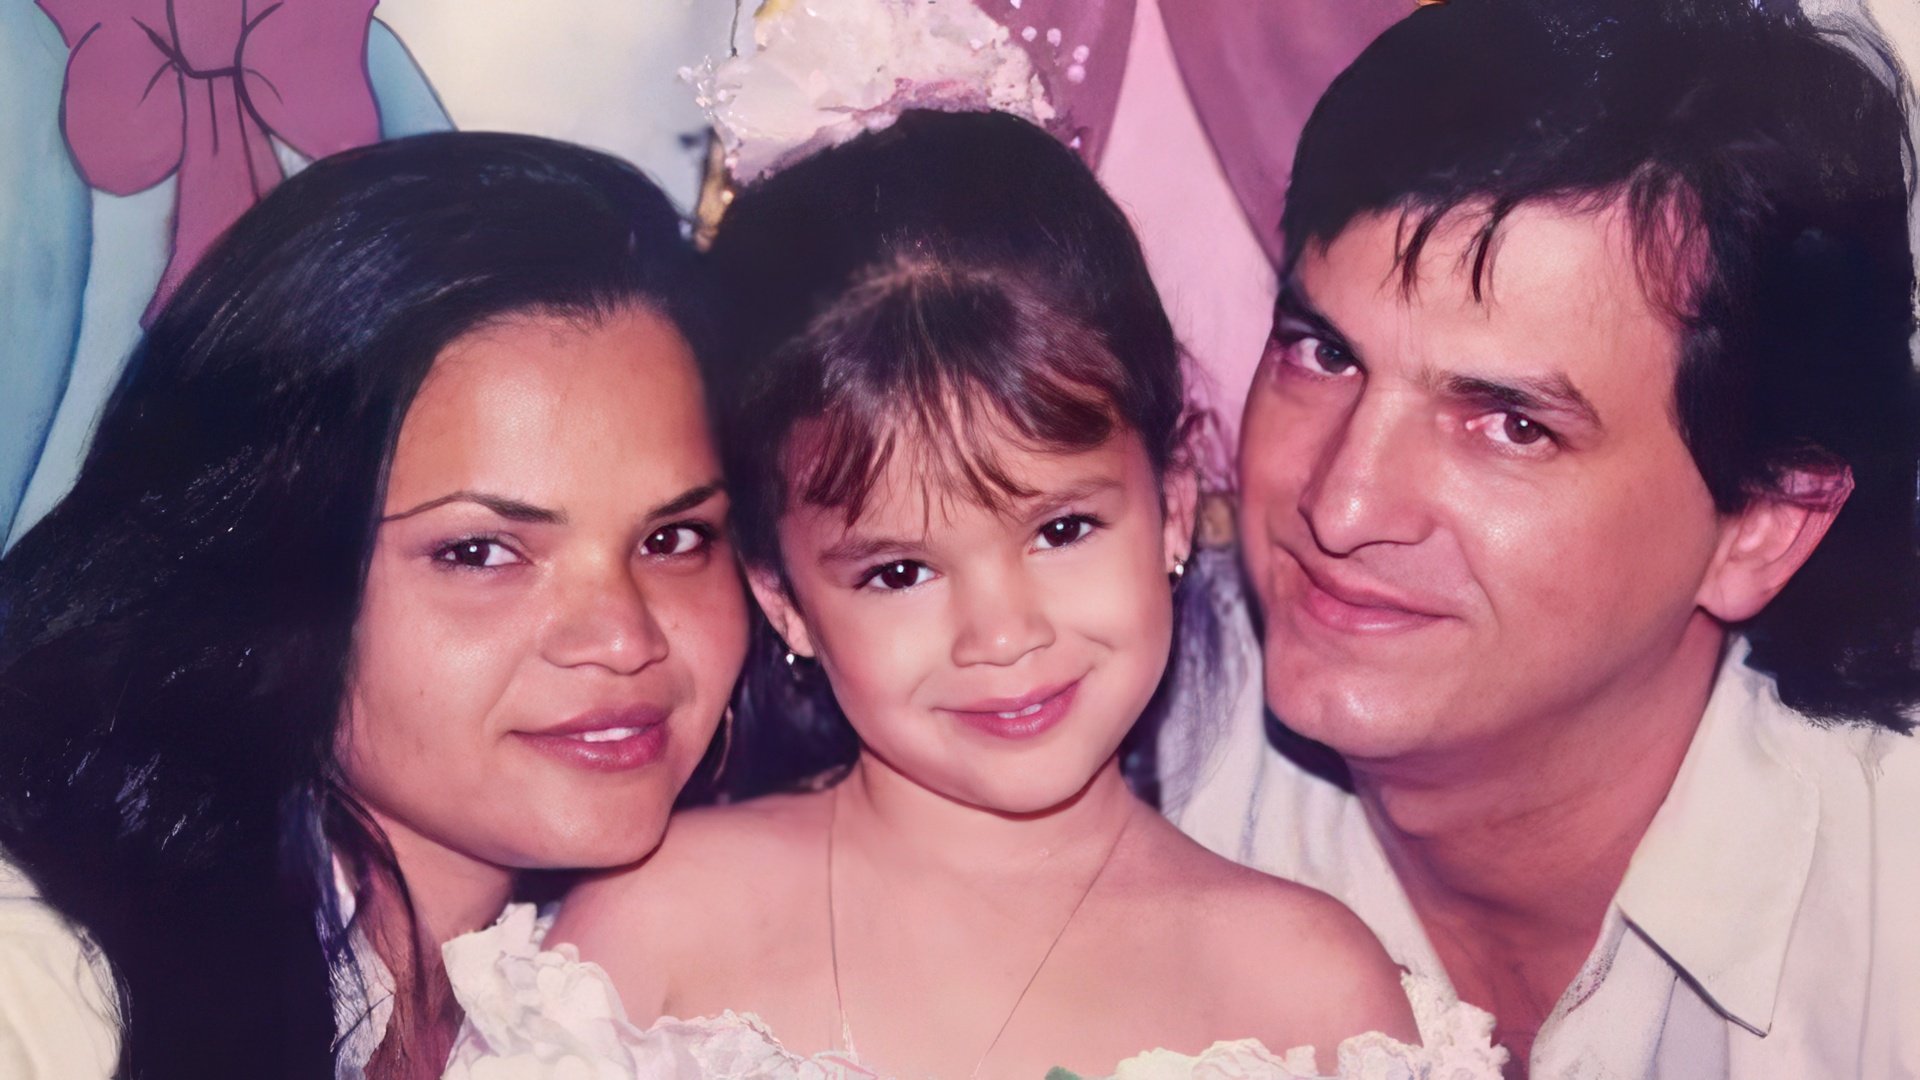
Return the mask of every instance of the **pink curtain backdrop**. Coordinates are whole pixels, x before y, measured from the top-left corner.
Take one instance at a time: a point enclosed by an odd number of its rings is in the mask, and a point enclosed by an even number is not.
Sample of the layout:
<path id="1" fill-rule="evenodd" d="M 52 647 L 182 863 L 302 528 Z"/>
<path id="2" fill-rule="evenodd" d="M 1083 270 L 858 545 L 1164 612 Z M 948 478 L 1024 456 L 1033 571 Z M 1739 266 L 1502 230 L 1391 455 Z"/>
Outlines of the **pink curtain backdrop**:
<path id="1" fill-rule="evenodd" d="M 1090 165 L 1097 166 L 1105 148 L 1127 62 L 1134 20 L 1135 0 L 976 0 L 977 6 L 1007 28 L 1026 49 L 1059 114 L 1053 126 L 1063 140 L 1075 148 Z"/>
<path id="2" fill-rule="evenodd" d="M 1219 161 L 1269 259 L 1277 264 L 1280 249 L 1279 216 L 1297 138 L 1315 102 L 1334 78 L 1380 33 L 1414 9 L 1412 0 L 1172 0 L 1163 5 L 1167 31 L 1189 93 Z"/>
<path id="3" fill-rule="evenodd" d="M 1295 143 L 1314 103 L 1336 75 L 1379 33 L 1413 9 L 1414 0 L 1167 0 L 1160 8 L 1186 87 L 1216 155 L 1270 261 L 1277 262 L 1280 245 L 1277 225 Z M 1112 125 L 1135 16 L 1135 0 L 976 0 L 978 7 L 1010 29 L 1026 47 L 1062 116 L 1055 126 L 1091 165 L 1098 166 Z"/>

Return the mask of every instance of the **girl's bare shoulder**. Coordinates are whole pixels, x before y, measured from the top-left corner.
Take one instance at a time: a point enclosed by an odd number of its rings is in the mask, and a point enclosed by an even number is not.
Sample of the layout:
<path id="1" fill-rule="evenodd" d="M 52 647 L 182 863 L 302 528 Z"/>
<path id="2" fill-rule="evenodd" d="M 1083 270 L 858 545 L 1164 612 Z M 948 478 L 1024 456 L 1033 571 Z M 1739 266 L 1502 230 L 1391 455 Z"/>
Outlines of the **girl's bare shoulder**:
<path id="1" fill-rule="evenodd" d="M 1244 867 L 1208 850 L 1169 826 L 1153 830 L 1154 855 L 1149 887 L 1159 890 L 1168 910 L 1180 911 L 1179 944 L 1207 974 L 1211 998 L 1223 1012 L 1223 1026 L 1260 1039 L 1276 1050 L 1314 1044 L 1327 1062 L 1341 1038 L 1376 1029 L 1406 1040 L 1417 1035 L 1399 971 L 1371 930 L 1340 901 L 1319 890 Z"/>
<path id="2" fill-rule="evenodd" d="M 824 861 L 824 806 L 819 793 L 769 796 L 737 804 L 683 811 L 673 815 L 661 844 L 648 858 L 630 866 L 588 875 L 567 894 L 548 940 L 577 944 L 583 956 L 612 968 L 651 959 L 670 941 L 691 942 L 704 936 L 700 928 L 732 926 L 741 929 L 765 923 L 755 912 L 769 895 L 789 890 Z M 673 927 L 674 934 L 637 934 L 637 926 Z"/>

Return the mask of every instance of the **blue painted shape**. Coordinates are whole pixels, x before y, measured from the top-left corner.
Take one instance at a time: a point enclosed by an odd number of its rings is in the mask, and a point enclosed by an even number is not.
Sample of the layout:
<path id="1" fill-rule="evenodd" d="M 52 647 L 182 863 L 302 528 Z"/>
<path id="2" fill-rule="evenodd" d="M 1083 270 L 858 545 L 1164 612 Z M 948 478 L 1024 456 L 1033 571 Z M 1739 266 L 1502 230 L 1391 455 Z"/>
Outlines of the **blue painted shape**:
<path id="1" fill-rule="evenodd" d="M 81 327 L 68 362 L 67 389 L 44 445 L 36 470 L 18 506 L 9 543 L 14 542 L 61 499 L 74 483 L 98 417 L 141 333 L 140 319 L 169 259 L 171 223 L 177 179 L 171 176 L 152 188 L 124 197 L 91 190 L 92 250 L 81 252 L 89 258 Z"/>
<path id="2" fill-rule="evenodd" d="M 44 336 L 49 344 L 37 350 L 0 352 L 0 524 L 0 534 L 9 546 L 60 500 L 74 483 L 98 417 L 141 333 L 139 320 L 167 262 L 175 178 L 126 198 L 88 190 L 73 171 L 58 129 L 58 102 L 67 52 L 54 26 L 34 6 L 0 5 L 0 142 L 0 170 L 16 169 L 29 186 L 48 186 L 61 179 L 74 191 L 64 227 L 36 243 L 48 252 L 22 258 L 25 248 L 0 247 L 0 318 L 6 331 L 0 342 Z M 426 79 L 395 35 L 376 19 L 370 28 L 367 67 L 385 138 L 449 129 L 452 124 Z M 37 63 L 51 65 L 50 74 L 10 62 L 17 13 L 46 28 Z M 0 238 L 17 232 L 8 215 L 16 211 L 45 234 L 54 217 L 12 196 L 12 172 L 0 173 Z M 17 303 L 10 294 L 14 277 L 38 279 L 62 259 L 69 268 L 59 306 L 48 302 L 45 288 L 28 289 Z M 37 403 L 36 421 L 18 454 L 12 451 L 15 401 Z M 42 152 L 10 155 L 7 149 L 23 144 L 14 127 L 45 127 Z M 12 87 L 16 83 L 39 85 L 46 102 L 35 113 Z M 36 397 L 14 392 L 16 380 L 22 389 L 37 389 Z"/>
<path id="3" fill-rule="evenodd" d="M 383 139 L 393 139 L 421 133 L 449 130 L 453 126 L 450 118 L 419 67 L 398 37 L 382 22 L 375 18 L 370 26 L 367 69 L 379 112 Z"/>
<path id="4" fill-rule="evenodd" d="M 67 51 L 55 25 L 33 4 L 0 4 L 0 155 L 0 537 L 7 536 L 69 381 L 70 358 L 78 338 L 91 238 L 88 189 L 71 164 L 58 123 Z"/>

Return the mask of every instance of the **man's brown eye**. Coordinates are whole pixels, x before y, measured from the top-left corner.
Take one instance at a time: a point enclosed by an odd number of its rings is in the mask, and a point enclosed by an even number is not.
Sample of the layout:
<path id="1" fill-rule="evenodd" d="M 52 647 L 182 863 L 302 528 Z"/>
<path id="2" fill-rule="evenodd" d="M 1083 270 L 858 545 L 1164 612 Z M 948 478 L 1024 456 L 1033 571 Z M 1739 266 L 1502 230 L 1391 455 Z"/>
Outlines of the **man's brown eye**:
<path id="1" fill-rule="evenodd" d="M 1322 341 L 1316 344 L 1314 350 L 1314 360 L 1319 367 L 1331 374 L 1343 374 L 1353 366 L 1353 358 L 1337 346 Z"/>
<path id="2" fill-rule="evenodd" d="M 1504 422 L 1504 430 L 1508 440 L 1517 445 L 1528 445 L 1536 442 L 1547 435 L 1545 428 L 1524 415 L 1508 413 Z"/>

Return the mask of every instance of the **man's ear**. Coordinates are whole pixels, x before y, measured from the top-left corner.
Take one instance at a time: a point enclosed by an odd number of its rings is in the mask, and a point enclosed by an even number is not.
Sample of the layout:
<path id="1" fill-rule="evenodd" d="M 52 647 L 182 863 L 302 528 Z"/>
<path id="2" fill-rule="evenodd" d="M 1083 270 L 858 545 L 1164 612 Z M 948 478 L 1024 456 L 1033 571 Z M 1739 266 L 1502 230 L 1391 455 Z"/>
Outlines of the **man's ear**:
<path id="1" fill-rule="evenodd" d="M 1176 463 L 1168 465 L 1162 479 L 1162 498 L 1164 511 L 1163 544 L 1169 559 L 1168 571 L 1172 573 L 1175 565 L 1186 563 L 1191 557 L 1194 544 L 1194 532 L 1198 500 L 1198 471 L 1193 466 Z"/>
<path id="2" fill-rule="evenodd" d="M 1697 599 L 1698 606 L 1723 622 L 1736 623 L 1756 616 L 1784 587 L 1816 549 L 1853 490 L 1852 471 L 1843 465 L 1794 469 L 1785 475 L 1775 490 L 1755 496 L 1746 509 L 1723 519 L 1718 547 Z"/>
<path id="3" fill-rule="evenodd" d="M 786 644 L 788 649 L 797 655 L 812 658 L 816 651 L 805 623 L 781 575 L 776 570 L 753 568 L 747 571 L 748 582 L 757 602 L 775 630 Z"/>

